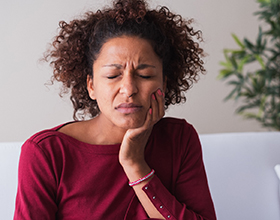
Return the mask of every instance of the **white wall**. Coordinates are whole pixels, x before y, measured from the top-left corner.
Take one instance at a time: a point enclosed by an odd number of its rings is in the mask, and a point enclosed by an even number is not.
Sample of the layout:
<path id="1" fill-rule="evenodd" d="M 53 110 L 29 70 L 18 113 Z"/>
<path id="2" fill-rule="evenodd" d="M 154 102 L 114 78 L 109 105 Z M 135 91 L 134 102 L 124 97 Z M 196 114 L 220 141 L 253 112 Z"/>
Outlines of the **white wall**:
<path id="1" fill-rule="evenodd" d="M 95 10 L 103 6 L 103 1 L 91 0 L 13 0 L 1 2 L 0 13 L 0 31 L 0 104 L 0 141 L 23 141 L 35 132 L 67 121 L 72 120 L 72 107 L 67 98 L 61 99 L 58 95 L 58 86 L 53 86 L 46 87 L 45 84 L 51 76 L 51 70 L 47 64 L 42 64 L 38 62 L 50 41 L 54 36 L 60 20 L 69 20 L 90 8 Z M 201 79 L 187 95 L 188 102 L 181 106 L 172 107 L 166 114 L 185 118 L 195 126 L 199 133 L 234 132 L 241 131 L 259 131 L 263 130 L 257 122 L 243 119 L 235 115 L 234 111 L 238 104 L 232 101 L 225 103 L 223 99 L 230 90 L 225 84 L 216 79 L 220 68 L 219 61 L 223 60 L 222 50 L 226 47 L 236 47 L 231 37 L 232 31 L 240 36 L 245 36 L 254 39 L 258 29 L 258 20 L 252 14 L 259 7 L 254 0 L 173 0 L 150 0 L 150 6 L 167 5 L 171 9 L 186 18 L 196 18 L 196 27 L 203 30 L 205 41 L 203 46 L 209 55 L 206 60 L 207 75 L 201 77 Z M 105 3 L 110 4 L 109 0 Z"/>

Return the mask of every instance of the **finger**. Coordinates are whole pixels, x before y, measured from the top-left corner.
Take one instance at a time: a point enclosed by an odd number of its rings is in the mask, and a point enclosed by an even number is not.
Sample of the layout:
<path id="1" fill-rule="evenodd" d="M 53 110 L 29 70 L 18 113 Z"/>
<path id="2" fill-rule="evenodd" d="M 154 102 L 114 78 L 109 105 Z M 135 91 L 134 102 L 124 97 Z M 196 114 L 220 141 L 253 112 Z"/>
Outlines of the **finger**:
<path id="1" fill-rule="evenodd" d="M 145 121 L 142 127 L 144 129 L 146 129 L 150 127 L 152 123 L 152 116 L 153 112 L 152 108 L 149 108 L 147 112 Z"/>
<path id="2" fill-rule="evenodd" d="M 151 117 L 152 115 L 152 121 L 154 125 L 159 119 L 159 114 L 158 101 L 156 97 L 156 93 L 157 92 L 153 93 L 151 97 L 152 97 L 151 100 L 151 106 L 152 112 Z"/>
<path id="3" fill-rule="evenodd" d="M 142 127 L 141 128 L 145 130 L 151 127 L 158 121 L 162 118 L 164 114 L 159 114 L 159 105 L 158 100 L 162 99 L 163 98 L 159 96 L 159 93 L 157 96 L 157 91 L 153 93 L 150 98 L 150 107 L 147 112 L 145 121 Z M 163 112 L 162 108 L 163 109 L 164 109 L 162 106 L 160 111 Z M 159 102 L 162 103 L 162 101 Z M 160 97 L 155 97 L 158 96 Z"/>
<path id="4" fill-rule="evenodd" d="M 164 105 L 165 103 L 164 94 L 161 89 L 158 89 L 156 92 L 156 98 L 158 102 L 158 112 L 159 118 L 162 118 L 164 116 L 165 112 Z"/>

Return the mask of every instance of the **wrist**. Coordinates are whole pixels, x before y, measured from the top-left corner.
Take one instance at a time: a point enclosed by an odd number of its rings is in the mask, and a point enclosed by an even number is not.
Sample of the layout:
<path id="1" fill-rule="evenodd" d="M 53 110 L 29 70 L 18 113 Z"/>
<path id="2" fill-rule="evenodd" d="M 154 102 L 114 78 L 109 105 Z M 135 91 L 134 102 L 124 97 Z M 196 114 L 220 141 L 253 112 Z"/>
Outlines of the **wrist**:
<path id="1" fill-rule="evenodd" d="M 131 182 L 129 182 L 129 186 L 130 186 L 132 187 L 142 183 L 152 178 L 155 172 L 154 168 L 153 170 L 152 168 L 151 172 L 148 173 L 148 174 L 141 178 L 135 181 Z"/>
<path id="2" fill-rule="evenodd" d="M 119 162 L 122 166 L 124 169 L 125 167 L 137 169 L 142 167 L 146 165 L 146 162 L 144 156 L 132 157 L 124 157 L 120 155 L 119 158 Z"/>
<path id="3" fill-rule="evenodd" d="M 146 161 L 145 163 L 141 163 L 137 164 L 134 163 L 129 165 L 122 165 L 125 172 L 128 178 L 129 182 L 133 182 L 138 180 L 142 178 L 151 172 L 153 170 L 147 165 Z"/>

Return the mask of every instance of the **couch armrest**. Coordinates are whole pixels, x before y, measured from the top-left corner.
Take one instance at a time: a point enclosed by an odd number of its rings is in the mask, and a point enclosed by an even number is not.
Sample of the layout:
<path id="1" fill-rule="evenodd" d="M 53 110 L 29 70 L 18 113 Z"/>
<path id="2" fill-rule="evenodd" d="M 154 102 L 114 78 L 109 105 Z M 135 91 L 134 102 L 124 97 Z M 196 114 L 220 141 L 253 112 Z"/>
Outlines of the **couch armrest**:
<path id="1" fill-rule="evenodd" d="M 18 166 L 19 158 L 22 142 L 13 142 L 5 143 L 1 142 L 0 145 L 0 177 L 1 181 L 0 182 L 0 213 L 1 219 L 13 219 L 13 214 L 14 210 L 16 193 L 17 187 L 17 182 Z"/>

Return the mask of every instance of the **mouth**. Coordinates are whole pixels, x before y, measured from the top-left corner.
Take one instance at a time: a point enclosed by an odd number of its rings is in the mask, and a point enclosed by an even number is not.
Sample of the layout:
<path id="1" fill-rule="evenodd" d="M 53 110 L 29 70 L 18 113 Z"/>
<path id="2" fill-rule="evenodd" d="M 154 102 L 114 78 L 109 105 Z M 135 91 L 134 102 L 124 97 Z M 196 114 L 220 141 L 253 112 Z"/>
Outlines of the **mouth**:
<path id="1" fill-rule="evenodd" d="M 132 103 L 123 103 L 121 104 L 114 108 L 121 113 L 128 114 L 134 113 L 139 111 L 143 108 L 141 107 L 143 106 L 139 105 Z"/>

